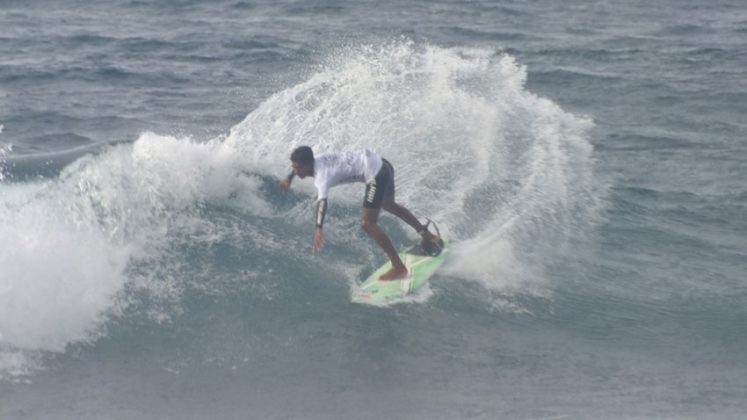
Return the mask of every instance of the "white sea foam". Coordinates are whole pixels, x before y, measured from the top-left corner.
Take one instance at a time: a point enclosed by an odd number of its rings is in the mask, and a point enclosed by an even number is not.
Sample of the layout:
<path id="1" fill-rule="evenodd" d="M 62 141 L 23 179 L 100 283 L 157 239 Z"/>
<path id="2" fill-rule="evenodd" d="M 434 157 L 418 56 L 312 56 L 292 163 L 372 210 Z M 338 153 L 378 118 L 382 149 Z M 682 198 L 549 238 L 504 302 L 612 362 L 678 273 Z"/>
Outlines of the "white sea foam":
<path id="1" fill-rule="evenodd" d="M 0 142 L 0 183 L 6 178 L 5 172 L 4 174 L 5 170 L 6 156 L 13 150 L 13 146 L 11 143 L 5 144 Z M 0 132 L 1 134 L 4 126 L 0 125 Z"/>
<path id="2" fill-rule="evenodd" d="M 302 83 L 272 96 L 231 130 L 226 142 L 241 152 L 247 161 L 263 166 L 271 173 L 282 173 L 288 166 L 288 152 L 301 144 L 309 144 L 318 152 L 373 147 L 395 164 L 398 199 L 418 215 L 436 219 L 454 244 L 447 272 L 495 290 L 537 292 L 543 288 L 545 263 L 563 249 L 570 235 L 582 232 L 597 204 L 593 191 L 593 162 L 587 134 L 592 122 L 565 112 L 554 103 L 525 90 L 526 70 L 512 56 L 491 49 L 420 46 L 406 40 L 387 44 L 356 47 L 333 53 L 322 68 Z M 352 204 L 358 201 L 358 194 L 344 186 L 344 190 L 331 198 Z M 308 182 L 304 190 L 313 196 L 313 189 Z"/>
<path id="3" fill-rule="evenodd" d="M 33 352 L 18 350 L 6 349 L 4 350 L 0 349 L 0 380 L 8 380 L 14 382 L 29 382 L 28 376 L 35 371 L 41 369 L 40 354 L 37 352 Z"/>
<path id="4" fill-rule="evenodd" d="M 133 144 L 113 147 L 100 155 L 84 157 L 65 169 L 57 179 L 41 183 L 0 184 L 0 349 L 0 361 L 0 372 L 18 372 L 19 350 L 63 352 L 67 345 L 94 338 L 108 316 L 118 313 L 126 301 L 118 298 L 128 280 L 126 269 L 132 259 L 151 257 L 162 247 L 170 231 L 193 232 L 210 237 L 196 210 L 201 203 L 226 201 L 246 212 L 259 215 L 272 212 L 257 193 L 260 186 L 259 178 L 240 174 L 241 165 L 220 141 L 204 142 L 145 133 Z M 141 276 L 138 280 L 156 288 L 168 289 L 168 285 L 156 284 L 161 279 Z"/>

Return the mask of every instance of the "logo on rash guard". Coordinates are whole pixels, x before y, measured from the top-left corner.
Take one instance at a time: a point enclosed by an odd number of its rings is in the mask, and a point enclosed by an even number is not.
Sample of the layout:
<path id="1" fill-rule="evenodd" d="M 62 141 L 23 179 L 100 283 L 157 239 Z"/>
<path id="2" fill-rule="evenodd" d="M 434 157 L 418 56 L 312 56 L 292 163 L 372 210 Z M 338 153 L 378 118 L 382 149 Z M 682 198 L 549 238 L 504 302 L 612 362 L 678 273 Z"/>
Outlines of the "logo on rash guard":
<path id="1" fill-rule="evenodd" d="M 370 184 L 370 188 L 366 198 L 367 202 L 372 203 L 373 203 L 375 194 L 376 194 L 376 182 L 375 180 Z"/>

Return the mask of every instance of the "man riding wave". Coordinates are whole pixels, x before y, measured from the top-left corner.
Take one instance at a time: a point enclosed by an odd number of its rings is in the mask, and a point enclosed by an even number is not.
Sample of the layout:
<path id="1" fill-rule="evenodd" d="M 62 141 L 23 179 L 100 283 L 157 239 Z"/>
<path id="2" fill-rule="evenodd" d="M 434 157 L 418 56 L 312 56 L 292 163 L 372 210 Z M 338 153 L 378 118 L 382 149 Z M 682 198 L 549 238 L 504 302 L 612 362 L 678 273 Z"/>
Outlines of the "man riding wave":
<path id="1" fill-rule="evenodd" d="M 315 156 L 311 148 L 307 146 L 300 146 L 291 153 L 292 171 L 280 184 L 281 191 L 288 191 L 293 178 L 297 175 L 302 179 L 308 176 L 315 178 L 315 185 L 318 191 L 316 217 L 316 225 L 313 243 L 314 252 L 318 251 L 324 244 L 322 229 L 327 208 L 328 190 L 337 185 L 354 182 L 362 182 L 366 185 L 362 210 L 362 229 L 377 242 L 390 259 L 392 268 L 381 276 L 379 280 L 397 280 L 407 277 L 408 271 L 388 237 L 377 223 L 379 213 L 382 208 L 403 220 L 420 234 L 424 245 L 442 243 L 441 239 L 429 231 L 427 225 L 423 225 L 407 208 L 395 202 L 394 169 L 390 162 L 371 150 L 366 149 L 357 151 L 325 153 Z"/>

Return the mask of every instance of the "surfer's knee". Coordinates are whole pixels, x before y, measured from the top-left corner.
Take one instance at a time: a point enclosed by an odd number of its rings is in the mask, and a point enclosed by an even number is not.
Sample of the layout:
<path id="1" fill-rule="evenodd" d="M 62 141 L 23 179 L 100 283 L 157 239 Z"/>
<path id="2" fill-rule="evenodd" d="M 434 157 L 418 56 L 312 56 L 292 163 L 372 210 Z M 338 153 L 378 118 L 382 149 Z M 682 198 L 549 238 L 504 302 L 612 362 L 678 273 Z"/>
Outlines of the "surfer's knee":
<path id="1" fill-rule="evenodd" d="M 379 209 L 363 208 L 361 216 L 361 225 L 362 229 L 368 233 L 374 232 L 377 228 L 377 222 L 379 213 Z"/>
<path id="2" fill-rule="evenodd" d="M 396 211 L 399 206 L 395 201 L 393 196 L 385 196 L 385 197 L 382 203 L 382 208 L 388 212 L 392 212 Z"/>
<path id="3" fill-rule="evenodd" d="M 377 225 L 378 224 L 374 221 L 363 219 L 361 222 L 361 228 L 366 232 L 370 234 L 372 232 L 376 229 Z"/>

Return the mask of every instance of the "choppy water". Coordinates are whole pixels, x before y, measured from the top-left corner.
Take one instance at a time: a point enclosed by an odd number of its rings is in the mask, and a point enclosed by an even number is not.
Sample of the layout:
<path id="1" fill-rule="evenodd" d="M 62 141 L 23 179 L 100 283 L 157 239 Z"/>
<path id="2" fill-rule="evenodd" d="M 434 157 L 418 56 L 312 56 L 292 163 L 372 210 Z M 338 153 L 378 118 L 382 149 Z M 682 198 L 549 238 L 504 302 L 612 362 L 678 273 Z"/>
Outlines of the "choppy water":
<path id="1" fill-rule="evenodd" d="M 0 419 L 198 418 L 401 419 L 524 418 L 742 418 L 747 410 L 747 133 L 747 8 L 738 2 L 364 2 L 136 1 L 0 2 Z M 333 190 L 323 253 L 310 253 L 314 186 L 298 179 L 289 195 L 279 194 L 276 183 L 288 171 L 288 152 L 301 143 L 323 150 L 375 148 L 396 165 L 398 199 L 420 215 L 436 219 L 454 243 L 447 266 L 413 300 L 384 309 L 349 303 L 350 288 L 385 259 L 359 228 L 360 184 Z M 403 223 L 385 215 L 381 222 L 400 248 L 415 238 Z"/>

